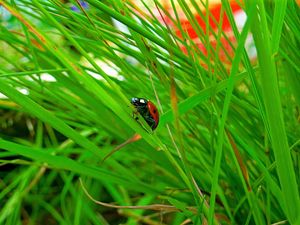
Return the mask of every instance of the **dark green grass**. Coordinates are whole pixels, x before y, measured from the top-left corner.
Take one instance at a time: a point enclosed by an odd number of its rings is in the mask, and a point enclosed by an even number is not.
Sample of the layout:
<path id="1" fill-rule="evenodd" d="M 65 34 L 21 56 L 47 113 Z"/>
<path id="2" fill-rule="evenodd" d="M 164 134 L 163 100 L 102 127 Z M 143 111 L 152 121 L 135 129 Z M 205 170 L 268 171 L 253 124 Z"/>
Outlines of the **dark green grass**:
<path id="1" fill-rule="evenodd" d="M 222 39 L 229 39 L 222 30 L 221 22 L 214 31 L 207 25 L 205 34 L 192 13 L 196 12 L 209 24 L 209 13 L 203 14 L 200 7 L 209 8 L 206 1 L 170 1 L 173 13 L 171 20 L 177 27 L 183 38 L 178 38 L 170 24 L 166 26 L 160 17 L 150 17 L 154 6 L 160 16 L 169 14 L 159 1 L 152 2 L 152 6 L 140 0 L 144 8 L 141 15 L 130 1 L 104 1 L 89 0 L 89 9 L 79 13 L 73 11 L 59 0 L 45 1 L 0 1 L 1 11 L 11 15 L 10 19 L 1 21 L 0 38 L 0 92 L 9 98 L 0 100 L 0 169 L 0 224 L 180 224 L 185 221 L 196 224 L 269 224 L 277 223 L 300 224 L 299 174 L 300 112 L 299 45 L 300 29 L 299 6 L 293 1 L 247 1 L 241 4 L 247 15 L 246 24 L 240 32 L 236 26 L 228 0 L 222 1 L 222 12 L 226 13 L 232 26 L 234 36 L 237 42 L 232 44 L 233 51 L 228 53 L 222 44 Z M 160 124 L 154 132 L 150 132 L 132 117 L 133 108 L 128 100 L 132 97 L 146 97 L 156 104 L 160 113 Z M 204 55 L 186 33 L 179 20 L 182 12 L 208 50 Z M 252 33 L 257 50 L 257 59 L 250 61 L 244 46 L 246 39 Z M 142 139 L 126 146 L 102 163 L 102 159 L 117 146 L 136 134 L 140 134 Z M 94 199 L 117 206 L 141 206 L 140 209 L 112 208 L 96 204 L 85 194 L 78 178 Z M 110 65 L 123 80 L 110 76 L 103 64 Z M 112 18 L 127 26 L 127 32 L 116 29 Z M 43 81 L 43 73 L 52 76 L 57 82 Z M 220 50 L 225 51 L 226 63 L 217 57 Z M 216 48 L 211 47 L 209 31 L 216 40 Z M 94 78 L 91 73 L 103 76 L 100 80 Z M 26 89 L 28 94 L 19 91 Z M 164 206 L 158 209 L 157 204 Z"/>

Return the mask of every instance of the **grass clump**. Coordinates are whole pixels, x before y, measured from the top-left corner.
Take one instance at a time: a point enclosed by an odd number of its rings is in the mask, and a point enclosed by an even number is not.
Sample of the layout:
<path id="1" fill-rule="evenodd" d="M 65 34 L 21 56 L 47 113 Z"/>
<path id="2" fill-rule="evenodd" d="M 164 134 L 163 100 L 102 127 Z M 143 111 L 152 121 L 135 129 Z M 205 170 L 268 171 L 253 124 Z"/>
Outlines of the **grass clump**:
<path id="1" fill-rule="evenodd" d="M 266 2 L 262 1 L 229 2 L 222 1 L 219 18 L 214 18 L 206 1 L 169 1 L 168 8 L 159 1 L 84 1 L 71 1 L 67 3 L 57 0 L 46 1 L 34 0 L 0 1 L 2 22 L 0 32 L 0 93 L 7 97 L 0 100 L 1 124 L 0 149 L 1 180 L 0 185 L 0 224 L 129 224 L 300 224 L 299 177 L 299 145 L 300 141 L 299 110 L 300 103 L 299 58 L 299 6 L 293 1 Z M 151 133 L 143 121 L 138 122 L 132 117 L 133 109 L 129 100 L 133 97 L 144 97 L 155 103 L 160 113 L 159 127 Z M 143 138 L 125 146 L 102 163 L 105 156 L 122 143 L 131 138 L 136 133 Z M 232 11 L 237 7 L 241 8 L 247 16 L 244 26 L 238 28 Z M 251 58 L 245 47 L 252 37 L 258 57 Z M 223 28 L 226 23 L 230 24 L 230 31 Z"/>

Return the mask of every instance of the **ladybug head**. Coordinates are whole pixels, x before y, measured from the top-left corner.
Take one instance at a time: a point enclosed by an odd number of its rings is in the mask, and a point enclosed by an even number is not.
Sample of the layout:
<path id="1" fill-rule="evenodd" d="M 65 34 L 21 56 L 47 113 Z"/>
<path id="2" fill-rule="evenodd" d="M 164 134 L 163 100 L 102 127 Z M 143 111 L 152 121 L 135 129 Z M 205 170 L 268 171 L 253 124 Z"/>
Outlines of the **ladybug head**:
<path id="1" fill-rule="evenodd" d="M 131 98 L 131 104 L 135 106 L 146 106 L 148 101 L 149 100 L 147 100 L 143 98 L 138 98 L 135 97 Z"/>

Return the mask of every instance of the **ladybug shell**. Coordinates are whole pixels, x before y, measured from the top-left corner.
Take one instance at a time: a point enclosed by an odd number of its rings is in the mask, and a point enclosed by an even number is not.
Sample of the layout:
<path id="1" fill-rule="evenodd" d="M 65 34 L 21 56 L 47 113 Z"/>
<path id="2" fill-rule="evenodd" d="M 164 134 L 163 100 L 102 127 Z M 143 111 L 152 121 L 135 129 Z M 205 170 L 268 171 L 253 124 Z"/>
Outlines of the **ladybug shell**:
<path id="1" fill-rule="evenodd" d="M 154 120 L 155 121 L 155 125 L 151 128 L 154 130 L 157 126 L 159 122 L 159 114 L 157 109 L 155 105 L 150 101 L 148 101 L 147 104 L 148 109 L 151 116 Z"/>
<path id="2" fill-rule="evenodd" d="M 142 98 L 137 98 L 135 97 L 131 99 L 131 104 L 136 108 L 138 113 L 144 118 L 147 123 L 152 129 L 153 130 L 157 127 L 159 120 L 159 114 L 157 109 L 155 105 L 150 101 L 146 99 Z"/>

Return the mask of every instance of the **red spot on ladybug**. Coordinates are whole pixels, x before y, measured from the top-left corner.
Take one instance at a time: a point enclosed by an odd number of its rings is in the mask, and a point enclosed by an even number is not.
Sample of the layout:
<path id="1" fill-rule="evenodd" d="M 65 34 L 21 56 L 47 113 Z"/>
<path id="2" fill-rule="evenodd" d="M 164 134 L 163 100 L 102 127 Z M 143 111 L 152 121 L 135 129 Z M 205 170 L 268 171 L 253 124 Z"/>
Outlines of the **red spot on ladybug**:
<path id="1" fill-rule="evenodd" d="M 150 101 L 146 99 L 142 98 L 137 98 L 135 97 L 131 99 L 131 104 L 136 108 L 138 113 L 144 118 L 147 123 L 151 128 L 153 130 L 158 126 L 159 120 L 159 114 L 157 109 L 155 105 Z"/>

